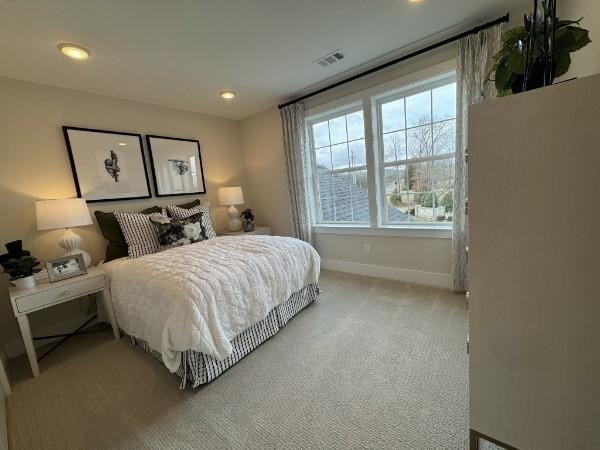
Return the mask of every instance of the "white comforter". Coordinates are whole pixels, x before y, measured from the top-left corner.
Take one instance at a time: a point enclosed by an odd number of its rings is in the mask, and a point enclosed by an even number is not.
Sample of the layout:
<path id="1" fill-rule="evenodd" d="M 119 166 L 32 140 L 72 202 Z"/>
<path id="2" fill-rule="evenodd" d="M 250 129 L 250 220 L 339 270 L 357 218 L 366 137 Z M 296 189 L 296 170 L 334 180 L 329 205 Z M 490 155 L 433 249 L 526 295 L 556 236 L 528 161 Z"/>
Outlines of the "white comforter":
<path id="1" fill-rule="evenodd" d="M 267 236 L 245 236 L 241 237 L 221 237 L 134 259 L 122 259 L 103 264 L 109 278 L 113 304 L 119 327 L 132 336 L 144 340 L 162 355 L 163 363 L 173 372 L 179 367 L 182 351 L 191 349 L 211 355 L 222 360 L 232 353 L 231 339 L 245 329 L 265 318 L 272 309 L 309 284 L 318 282 L 320 267 L 320 257 L 310 245 L 297 239 Z"/>

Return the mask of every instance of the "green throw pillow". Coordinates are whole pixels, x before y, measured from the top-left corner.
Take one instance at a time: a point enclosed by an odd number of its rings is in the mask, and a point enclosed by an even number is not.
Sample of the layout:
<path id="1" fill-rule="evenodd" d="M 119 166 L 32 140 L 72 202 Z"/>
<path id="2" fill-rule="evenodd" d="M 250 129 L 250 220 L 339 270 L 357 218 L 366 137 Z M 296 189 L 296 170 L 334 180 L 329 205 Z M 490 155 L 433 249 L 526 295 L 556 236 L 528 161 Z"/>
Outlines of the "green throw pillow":
<path id="1" fill-rule="evenodd" d="M 128 257 L 128 248 L 123 234 L 113 212 L 94 211 L 95 216 L 102 234 L 108 242 L 106 254 L 104 261 L 106 262 L 123 257 Z M 190 209 L 201 204 L 199 199 L 195 200 L 178 206 L 185 209 Z M 162 207 L 156 206 L 142 210 L 143 214 L 161 213 Z"/>

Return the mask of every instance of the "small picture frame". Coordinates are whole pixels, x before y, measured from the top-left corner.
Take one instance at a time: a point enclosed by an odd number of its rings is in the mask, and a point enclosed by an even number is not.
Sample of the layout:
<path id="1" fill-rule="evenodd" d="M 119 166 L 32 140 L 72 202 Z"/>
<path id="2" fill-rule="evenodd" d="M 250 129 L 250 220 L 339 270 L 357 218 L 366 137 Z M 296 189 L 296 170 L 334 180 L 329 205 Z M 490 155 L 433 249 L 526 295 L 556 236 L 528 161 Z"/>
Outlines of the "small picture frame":
<path id="1" fill-rule="evenodd" d="M 74 254 L 51 260 L 45 262 L 50 282 L 54 282 L 82 275 L 87 273 L 87 271 L 82 254 Z"/>
<path id="2" fill-rule="evenodd" d="M 206 191 L 199 140 L 150 135 L 146 135 L 147 144 L 154 181 L 156 197 L 197 194 L 204 194 Z"/>

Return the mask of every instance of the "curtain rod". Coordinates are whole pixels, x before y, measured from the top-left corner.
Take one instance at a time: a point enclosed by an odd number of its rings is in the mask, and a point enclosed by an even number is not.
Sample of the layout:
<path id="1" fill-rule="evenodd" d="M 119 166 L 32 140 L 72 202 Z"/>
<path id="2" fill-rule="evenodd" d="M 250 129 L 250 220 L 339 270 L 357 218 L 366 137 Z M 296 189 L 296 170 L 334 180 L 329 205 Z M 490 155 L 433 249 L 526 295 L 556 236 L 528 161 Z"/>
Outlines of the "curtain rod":
<path id="1" fill-rule="evenodd" d="M 470 35 L 478 33 L 483 30 L 487 29 L 499 24 L 509 22 L 510 16 L 508 12 L 507 14 L 494 20 L 438 42 L 413 52 L 382 64 L 350 77 L 339 81 L 327 86 L 277 106 L 280 109 L 335 88 L 399 63 L 452 43 Z"/>

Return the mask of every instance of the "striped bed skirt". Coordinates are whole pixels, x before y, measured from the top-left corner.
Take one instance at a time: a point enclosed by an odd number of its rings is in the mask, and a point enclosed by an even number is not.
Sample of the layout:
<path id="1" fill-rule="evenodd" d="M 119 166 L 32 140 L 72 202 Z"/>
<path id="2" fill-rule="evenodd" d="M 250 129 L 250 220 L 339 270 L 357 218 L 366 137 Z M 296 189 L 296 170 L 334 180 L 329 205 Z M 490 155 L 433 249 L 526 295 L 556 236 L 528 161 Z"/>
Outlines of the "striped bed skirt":
<path id="1" fill-rule="evenodd" d="M 316 300 L 320 292 L 318 284 L 310 284 L 294 294 L 285 302 L 273 309 L 266 318 L 243 331 L 231 341 L 233 349 L 231 355 L 221 361 L 212 356 L 192 350 L 182 351 L 182 361 L 176 373 L 181 380 L 180 388 L 184 389 L 188 380 L 194 389 L 213 380 L 279 331 L 293 317 L 308 305 Z M 121 330 L 122 334 L 128 337 L 132 346 L 141 348 L 162 362 L 161 354 L 152 348 L 144 341 L 127 334 Z"/>

